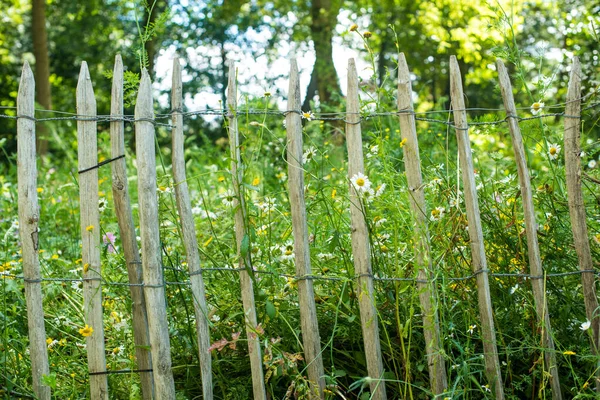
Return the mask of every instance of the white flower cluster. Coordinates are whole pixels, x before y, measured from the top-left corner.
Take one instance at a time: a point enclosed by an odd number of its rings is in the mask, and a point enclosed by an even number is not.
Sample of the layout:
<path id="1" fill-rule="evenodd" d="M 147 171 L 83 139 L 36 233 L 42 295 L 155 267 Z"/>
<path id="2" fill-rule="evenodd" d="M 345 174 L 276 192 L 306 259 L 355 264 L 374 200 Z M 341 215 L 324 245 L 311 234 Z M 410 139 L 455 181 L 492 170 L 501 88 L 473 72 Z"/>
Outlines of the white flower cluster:
<path id="1" fill-rule="evenodd" d="M 375 197 L 379 197 L 384 191 L 386 187 L 385 183 L 373 188 L 371 182 L 367 176 L 360 172 L 352 177 L 350 181 L 359 196 L 368 202 L 372 200 Z"/>

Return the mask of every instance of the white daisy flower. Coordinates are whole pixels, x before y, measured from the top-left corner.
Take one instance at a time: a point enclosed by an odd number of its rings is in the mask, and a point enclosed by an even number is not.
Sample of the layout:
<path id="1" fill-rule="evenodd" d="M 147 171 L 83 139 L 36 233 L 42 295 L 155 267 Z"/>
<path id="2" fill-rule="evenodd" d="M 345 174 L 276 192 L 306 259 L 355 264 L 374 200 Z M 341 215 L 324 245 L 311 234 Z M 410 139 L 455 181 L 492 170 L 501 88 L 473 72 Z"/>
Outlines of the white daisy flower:
<path id="1" fill-rule="evenodd" d="M 368 157 L 366 158 L 371 158 L 374 156 L 378 155 L 379 150 L 379 146 L 378 145 L 374 145 L 370 147 L 369 151 L 366 156 Z"/>
<path id="2" fill-rule="evenodd" d="M 280 247 L 281 254 L 281 258 L 284 260 L 292 260 L 294 257 L 294 248 L 293 243 L 289 242 L 285 245 Z"/>
<path id="3" fill-rule="evenodd" d="M 230 207 L 234 205 L 236 199 L 235 197 L 235 193 L 231 190 L 229 190 L 226 192 L 221 196 L 222 202 L 225 206 Z"/>
<path id="4" fill-rule="evenodd" d="M 445 208 L 441 207 L 437 207 L 431 211 L 430 221 L 437 221 L 442 219 L 446 211 Z"/>
<path id="5" fill-rule="evenodd" d="M 309 163 L 317 155 L 317 151 L 315 147 L 313 146 L 311 146 L 303 155 L 302 159 L 302 163 L 305 164 Z"/>
<path id="6" fill-rule="evenodd" d="M 106 198 L 104 197 L 100 197 L 99 200 L 99 212 L 101 213 L 105 210 L 108 205 L 108 202 Z"/>
<path id="7" fill-rule="evenodd" d="M 386 187 L 386 184 L 384 183 L 376 187 L 375 192 L 375 197 L 379 197 L 384 191 Z"/>
<path id="8" fill-rule="evenodd" d="M 544 107 L 544 103 L 542 102 L 535 102 L 531 105 L 531 109 L 530 109 L 532 114 L 535 115 L 539 114 Z"/>
<path id="9" fill-rule="evenodd" d="M 160 186 L 157 188 L 157 192 L 160 194 L 172 193 L 172 188 L 165 186 Z"/>
<path id="10" fill-rule="evenodd" d="M 263 201 L 257 202 L 255 204 L 261 211 L 266 212 L 271 212 L 275 210 L 276 204 L 276 199 L 271 197 L 265 197 Z"/>
<path id="11" fill-rule="evenodd" d="M 593 159 L 588 162 L 588 168 L 592 169 L 596 167 L 597 165 L 597 164 L 596 160 L 593 160 Z"/>
<path id="12" fill-rule="evenodd" d="M 561 146 L 555 143 L 551 144 L 549 144 L 549 148 L 548 151 L 550 160 L 555 160 L 557 159 L 559 155 L 561 150 Z"/>
<path id="13" fill-rule="evenodd" d="M 371 188 L 371 183 L 368 177 L 363 174 L 363 173 L 360 172 L 356 174 L 350 179 L 352 184 L 359 194 L 368 192 Z"/>
<path id="14" fill-rule="evenodd" d="M 591 326 L 591 322 L 588 320 L 585 321 L 585 322 L 581 324 L 580 329 L 584 331 L 588 330 Z"/>
<path id="15" fill-rule="evenodd" d="M 306 112 L 302 112 L 301 117 L 303 118 L 301 119 L 305 119 L 309 121 L 310 121 L 315 118 L 314 113 L 312 111 L 308 111 Z"/>

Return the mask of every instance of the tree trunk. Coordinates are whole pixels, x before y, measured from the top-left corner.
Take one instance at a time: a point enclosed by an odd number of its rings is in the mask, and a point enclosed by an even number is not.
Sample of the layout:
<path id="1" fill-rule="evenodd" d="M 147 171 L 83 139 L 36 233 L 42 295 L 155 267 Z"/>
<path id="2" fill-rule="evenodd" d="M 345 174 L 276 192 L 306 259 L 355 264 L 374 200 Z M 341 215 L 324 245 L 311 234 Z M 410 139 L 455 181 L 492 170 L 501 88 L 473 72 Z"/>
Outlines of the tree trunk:
<path id="1" fill-rule="evenodd" d="M 40 104 L 44 109 L 52 109 L 51 94 L 51 87 L 49 79 L 50 74 L 46 26 L 45 9 L 45 0 L 32 0 L 32 29 L 33 51 L 35 59 L 35 69 L 34 73 L 36 88 L 36 102 Z M 38 124 L 37 128 L 38 136 L 37 144 L 38 154 L 43 155 L 47 153 L 48 149 L 48 130 L 43 124 Z"/>
<path id="2" fill-rule="evenodd" d="M 155 23 L 161 13 L 163 13 L 168 7 L 168 0 L 154 0 L 150 5 L 150 9 L 146 9 L 144 17 L 143 28 L 146 28 Z M 157 53 L 157 48 L 160 44 L 160 40 L 157 35 L 152 37 L 144 44 L 148 62 L 147 70 L 151 78 L 154 78 L 154 73 L 155 61 Z"/>
<path id="3" fill-rule="evenodd" d="M 315 50 L 316 59 L 313 69 L 313 77 L 311 77 L 311 85 L 316 79 L 316 85 L 319 96 L 320 104 L 330 106 L 332 97 L 336 93 L 341 93 L 337 75 L 334 64 L 333 59 L 332 39 L 337 22 L 337 16 L 339 12 L 341 4 L 340 0 L 313 0 L 311 6 L 311 14 L 312 18 L 311 29 L 311 34 Z M 303 107 L 310 103 L 310 99 L 307 92 L 307 98 L 305 99 Z"/>
<path id="4" fill-rule="evenodd" d="M 306 96 L 304 101 L 302 105 L 302 110 L 305 111 L 309 111 L 311 108 L 310 103 L 316 94 L 317 92 L 317 70 L 313 66 L 313 70 L 311 74 L 311 79 L 307 88 Z"/>

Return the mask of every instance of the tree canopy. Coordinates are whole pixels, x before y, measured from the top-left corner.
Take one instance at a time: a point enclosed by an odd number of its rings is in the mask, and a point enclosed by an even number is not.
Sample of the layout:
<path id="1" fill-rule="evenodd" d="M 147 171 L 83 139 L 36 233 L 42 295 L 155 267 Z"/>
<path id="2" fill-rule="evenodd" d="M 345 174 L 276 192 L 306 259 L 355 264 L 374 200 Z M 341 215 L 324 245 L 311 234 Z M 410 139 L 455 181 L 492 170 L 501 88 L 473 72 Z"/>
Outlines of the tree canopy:
<path id="1" fill-rule="evenodd" d="M 448 57 L 455 54 L 461 64 L 469 104 L 483 107 L 498 106 L 499 102 L 486 94 L 496 87 L 494 61 L 497 56 L 504 58 L 517 78 L 518 96 L 532 102 L 550 96 L 560 96 L 566 89 L 564 79 L 571 56 L 579 56 L 582 62 L 586 92 L 598 86 L 599 67 L 598 48 L 600 28 L 600 5 L 592 1 L 568 0 L 561 7 L 557 3 L 538 1 L 488 1 L 416 0 L 347 1 L 337 0 L 292 1 L 238 0 L 213 2 L 188 0 L 124 1 L 120 0 L 100 1 L 47 0 L 40 2 L 0 0 L 3 22 L 0 28 L 0 106 L 14 107 L 20 70 L 24 59 L 33 64 L 44 62 L 36 48 L 35 29 L 35 6 L 45 5 L 46 46 L 49 58 L 47 77 L 51 95 L 41 106 L 63 111 L 74 111 L 74 91 L 81 61 L 87 60 L 94 84 L 100 113 L 108 112 L 110 83 L 104 76 L 110 73 L 115 55 L 121 53 L 133 79 L 143 66 L 155 71 L 161 51 L 177 52 L 184 60 L 187 75 L 186 90 L 192 93 L 214 93 L 224 102 L 228 57 L 241 58 L 240 53 L 270 65 L 295 50 L 301 55 L 309 55 L 315 59 L 302 109 L 336 110 L 340 105 L 342 92 L 333 57 L 334 47 L 341 46 L 357 51 L 370 67 L 372 79 L 368 84 L 375 88 L 394 81 L 394 70 L 398 52 L 404 52 L 413 72 L 420 108 L 448 105 Z M 0 123 L 0 133 L 14 146 L 15 123 L 3 119 Z M 274 82 L 280 77 L 274 72 L 265 76 Z M 214 138 L 223 132 L 214 128 L 208 136 Z M 352 24 L 357 24 L 357 32 L 348 31 Z M 39 91 L 44 89 L 44 82 L 38 82 Z"/>

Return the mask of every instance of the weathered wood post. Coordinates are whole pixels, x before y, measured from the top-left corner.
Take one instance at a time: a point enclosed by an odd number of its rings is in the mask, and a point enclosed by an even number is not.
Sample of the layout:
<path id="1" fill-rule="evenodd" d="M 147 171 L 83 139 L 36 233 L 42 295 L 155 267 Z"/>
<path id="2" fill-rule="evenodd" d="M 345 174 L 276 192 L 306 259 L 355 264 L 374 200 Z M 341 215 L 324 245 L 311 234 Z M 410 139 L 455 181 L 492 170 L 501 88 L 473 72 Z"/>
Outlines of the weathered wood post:
<path id="1" fill-rule="evenodd" d="M 545 275 L 542 265 L 537 235 L 537 226 L 534 209 L 530 175 L 527 166 L 527 161 L 521 133 L 517 118 L 517 114 L 508 73 L 502 61 L 497 59 L 497 66 L 502 94 L 507 115 L 507 120 L 512 140 L 520 185 L 525 224 L 530 272 L 538 322 L 541 328 L 545 365 L 551 376 L 552 395 L 554 400 L 562 399 L 559 377 L 556 361 L 555 347 L 551 331 L 551 326 L 545 292 Z"/>
<path id="2" fill-rule="evenodd" d="M 138 172 L 138 191 L 143 274 L 144 278 L 144 289 L 146 300 L 153 368 L 153 373 L 156 399 L 161 400 L 166 399 L 170 400 L 175 399 L 174 381 L 171 366 L 171 359 L 170 342 L 166 310 L 165 287 L 163 276 L 161 248 L 159 230 L 156 165 L 154 117 L 151 81 L 147 72 L 144 68 L 137 98 L 135 110 L 135 131 Z"/>
<path id="3" fill-rule="evenodd" d="M 38 229 L 40 214 L 38 202 L 37 185 L 35 112 L 35 84 L 34 77 L 29 65 L 26 61 L 23 66 L 17 101 L 17 159 L 19 232 L 22 252 L 24 285 L 27 309 L 29 344 L 34 394 L 38 399 L 47 400 L 51 399 L 51 391 L 49 386 L 43 384 L 42 377 L 49 374 L 49 367 L 45 328 L 38 247 Z"/>
<path id="4" fill-rule="evenodd" d="M 83 290 L 85 322 L 92 330 L 86 338 L 86 347 L 90 377 L 90 390 L 92 399 L 108 399 L 108 388 L 106 370 L 106 363 L 104 339 L 102 305 L 100 241 L 99 200 L 97 137 L 96 104 L 91 80 L 85 60 L 82 64 L 77 87 L 77 113 L 79 186 L 80 194 L 80 223 L 82 242 Z"/>
<path id="5" fill-rule="evenodd" d="M 351 238 L 355 272 L 357 276 L 357 298 L 358 298 L 368 374 L 371 380 L 371 399 L 382 400 L 386 399 L 386 390 L 383 378 L 384 373 L 380 346 L 378 318 L 375 300 L 370 254 L 369 235 L 364 213 L 364 202 L 359 189 L 350 182 L 350 190 Z M 350 58 L 348 64 L 347 99 L 346 128 L 346 134 L 348 153 L 348 174 L 350 181 L 355 175 L 364 173 L 364 165 L 360 119 L 360 107 L 358 89 L 358 78 L 354 59 Z"/>
<path id="6" fill-rule="evenodd" d="M 435 276 L 431 259 L 428 226 L 428 218 L 422 181 L 421 167 L 411 88 L 410 72 L 403 52 L 399 56 L 398 69 L 398 105 L 400 129 L 402 137 L 406 142 L 404 149 L 404 157 L 407 181 L 409 189 L 410 205 L 414 221 L 414 248 L 416 263 L 418 270 L 418 280 L 417 284 L 422 312 L 423 324 L 431 389 L 435 395 L 443 394 L 447 387 L 447 378 L 441 338 L 438 311 L 437 297 L 433 280 Z"/>
<path id="7" fill-rule="evenodd" d="M 306 215 L 306 206 L 304 196 L 304 171 L 302 163 L 303 143 L 301 117 L 298 112 L 301 108 L 300 86 L 297 62 L 293 58 L 291 62 L 286 122 L 287 144 L 288 183 L 294 241 L 296 275 L 299 277 L 298 284 L 298 291 L 302 334 L 305 357 L 308 364 L 308 376 L 313 386 L 311 390 L 311 396 L 315 398 L 324 398 L 325 381 L 320 339 L 314 294 L 313 281 L 309 278 L 302 278 L 312 275 Z"/>
<path id="8" fill-rule="evenodd" d="M 185 169 L 183 119 L 182 73 L 179 60 L 176 56 L 173 61 L 172 92 L 171 100 L 172 106 L 172 165 L 177 206 L 179 213 L 186 254 L 186 259 L 189 271 L 196 323 L 197 336 L 203 392 L 203 399 L 209 400 L 213 399 L 212 369 L 211 362 L 212 358 L 209 350 L 210 344 L 210 335 L 208 317 L 208 313 L 205 296 L 205 287 L 203 279 L 195 227 Z"/>
<path id="9" fill-rule="evenodd" d="M 240 150 L 240 144 L 237 120 L 237 88 L 235 64 L 231 59 L 228 64 L 229 69 L 227 99 L 230 149 L 231 153 L 231 171 L 235 198 L 232 206 L 235 211 L 235 232 L 237 248 L 237 255 L 243 307 L 244 311 L 253 386 L 254 400 L 266 399 L 266 394 L 260 344 L 257 332 L 257 320 L 254 296 L 253 281 L 251 275 L 250 252 L 246 247 L 246 254 L 242 254 L 242 248 L 248 241 L 245 213 L 245 206 L 242 188 L 243 172 Z"/>
<path id="10" fill-rule="evenodd" d="M 124 127 L 123 114 L 123 65 L 121 55 L 116 55 L 112 86 L 110 136 L 112 158 L 123 157 L 113 161 L 111 165 L 113 198 L 125 260 L 127 265 L 129 283 L 136 286 L 130 286 L 132 304 L 134 341 L 137 365 L 138 369 L 145 372 L 140 372 L 141 387 L 144 400 L 149 400 L 153 398 L 153 388 L 152 365 L 145 298 L 143 290 L 143 273 L 136 236 L 129 193 L 125 155 Z"/>
<path id="11" fill-rule="evenodd" d="M 489 273 L 484 245 L 482 226 L 477 194 L 469 135 L 467 118 L 464 101 L 462 79 L 456 57 L 452 55 L 450 62 L 451 96 L 463 183 L 472 261 L 472 270 L 476 276 L 478 291 L 478 301 L 485 361 L 486 375 L 491 388 L 495 394 L 496 399 L 504 399 L 504 393 L 498 355 L 489 283 Z"/>
<path id="12" fill-rule="evenodd" d="M 579 267 L 582 272 L 581 277 L 587 319 L 590 321 L 593 334 L 591 343 L 592 353 L 596 355 L 600 354 L 600 310 L 598 310 L 598 300 L 596 292 L 596 275 L 593 260 L 591 254 L 587 228 L 585 204 L 583 199 L 581 179 L 582 178 L 580 138 L 581 130 L 581 66 L 578 58 L 574 56 L 570 75 L 564 121 L 564 146 L 566 177 L 569 210 L 575 247 L 578 257 Z M 596 391 L 600 394 L 600 369 L 596 370 Z"/>

